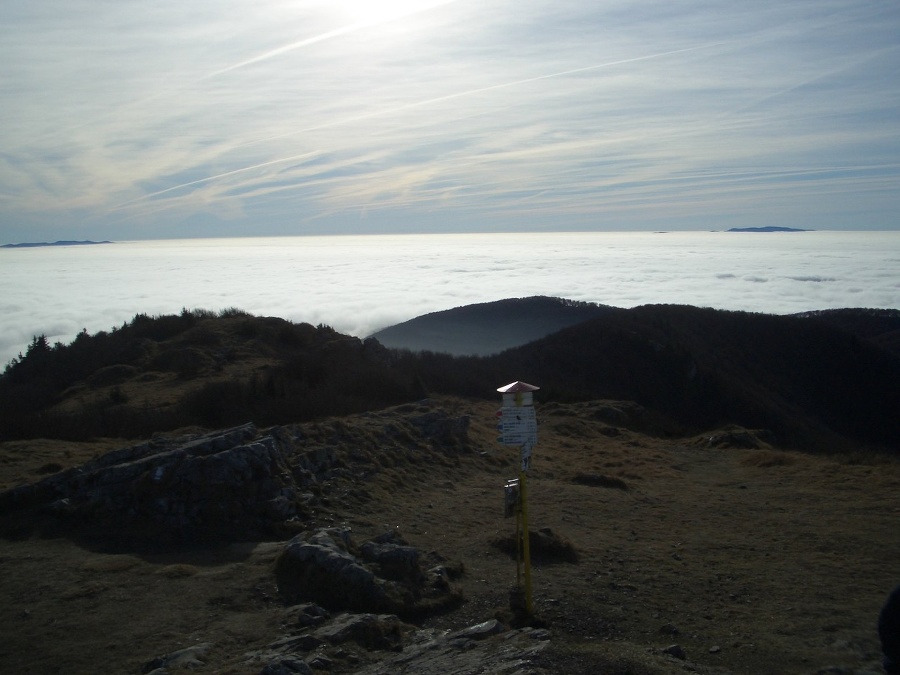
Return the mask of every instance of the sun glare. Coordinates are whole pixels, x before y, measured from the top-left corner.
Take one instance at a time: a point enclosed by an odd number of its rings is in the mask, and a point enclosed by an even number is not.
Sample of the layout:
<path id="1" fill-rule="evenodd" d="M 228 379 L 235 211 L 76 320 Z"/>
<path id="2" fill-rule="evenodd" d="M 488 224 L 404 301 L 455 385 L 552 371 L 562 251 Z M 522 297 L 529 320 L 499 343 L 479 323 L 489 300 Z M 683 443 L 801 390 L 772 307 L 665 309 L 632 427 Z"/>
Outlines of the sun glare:
<path id="1" fill-rule="evenodd" d="M 371 25 L 384 23 L 430 9 L 439 5 L 445 4 L 450 0 L 337 0 L 334 5 L 353 22 L 362 24 Z"/>

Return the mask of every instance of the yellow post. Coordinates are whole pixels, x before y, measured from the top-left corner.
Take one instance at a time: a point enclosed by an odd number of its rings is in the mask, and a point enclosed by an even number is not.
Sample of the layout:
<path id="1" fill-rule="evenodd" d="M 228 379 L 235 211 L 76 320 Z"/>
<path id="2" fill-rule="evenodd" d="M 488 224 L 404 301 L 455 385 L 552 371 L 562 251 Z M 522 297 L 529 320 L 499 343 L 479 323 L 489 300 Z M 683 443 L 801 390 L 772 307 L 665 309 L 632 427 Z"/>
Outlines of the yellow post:
<path id="1" fill-rule="evenodd" d="M 516 533 L 515 537 L 516 541 L 516 584 L 517 588 L 521 588 L 522 564 L 523 556 L 522 552 L 521 525 L 522 516 L 521 503 L 521 497 L 519 497 L 519 501 L 516 505 Z"/>
<path id="2" fill-rule="evenodd" d="M 537 428 L 532 393 L 540 388 L 517 380 L 496 390 L 503 394 L 503 407 L 496 413 L 501 419 L 501 423 L 498 427 L 503 434 L 496 440 L 506 445 L 518 445 L 520 450 L 520 470 L 518 484 L 518 502 L 515 509 L 516 517 L 516 538 L 517 574 L 515 594 L 510 593 L 510 602 L 516 612 L 525 611 L 527 615 L 533 615 L 533 607 L 530 550 L 530 534 L 528 525 L 526 473 L 530 466 L 533 447 L 537 442 Z M 524 593 L 522 586 L 522 569 L 524 565 Z M 520 602 L 524 598 L 524 608 Z M 512 515 L 506 510 L 506 515 Z M 509 481 L 508 488 L 513 481 Z"/>
<path id="3" fill-rule="evenodd" d="M 533 613 L 531 573 L 529 531 L 528 526 L 527 503 L 526 475 L 523 470 L 520 474 L 520 505 L 523 535 L 522 541 L 524 564 L 525 592 L 525 606 L 526 612 L 530 617 Z"/>

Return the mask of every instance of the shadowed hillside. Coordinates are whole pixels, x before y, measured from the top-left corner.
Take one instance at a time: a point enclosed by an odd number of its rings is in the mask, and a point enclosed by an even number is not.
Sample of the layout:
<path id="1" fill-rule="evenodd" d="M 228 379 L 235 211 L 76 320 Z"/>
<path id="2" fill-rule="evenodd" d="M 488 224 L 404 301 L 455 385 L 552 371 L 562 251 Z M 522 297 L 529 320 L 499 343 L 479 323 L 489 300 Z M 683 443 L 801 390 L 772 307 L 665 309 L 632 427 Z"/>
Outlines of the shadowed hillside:
<path id="1" fill-rule="evenodd" d="M 37 336 L 25 355 L 10 364 L 0 379 L 0 439 L 45 437 L 81 440 L 102 436 L 136 438 L 186 426 L 213 428 L 252 422 L 262 427 L 369 410 L 440 394 L 493 398 L 496 387 L 517 378 L 540 385 L 539 400 L 569 402 L 605 399 L 634 402 L 642 408 L 647 432 L 672 437 L 701 433 L 732 423 L 767 431 L 780 446 L 821 451 L 870 446 L 897 452 L 900 424 L 895 405 L 900 398 L 900 357 L 879 345 L 879 339 L 893 330 L 890 316 L 869 322 L 867 310 L 843 310 L 842 324 L 857 329 L 855 334 L 818 315 L 778 316 L 676 306 L 645 306 L 632 309 L 581 307 L 601 315 L 491 357 L 456 357 L 436 352 L 387 349 L 374 339 L 360 340 L 330 329 L 230 311 L 220 315 L 199 311 L 152 318 L 141 314 L 120 328 L 92 336 L 82 333 L 71 345 L 51 345 Z M 551 299 L 549 320 L 533 317 L 533 323 L 548 326 L 571 307 Z M 473 310 L 491 330 L 496 314 Z"/>
<path id="2" fill-rule="evenodd" d="M 856 335 L 900 356 L 900 310 L 892 309 L 833 309 L 805 313 L 797 316 L 817 318 Z"/>
<path id="3" fill-rule="evenodd" d="M 41 336 L 0 375 L 0 592 L 5 600 L 0 671 L 13 673 L 182 672 L 240 675 L 329 672 L 339 675 L 520 673 L 524 675 L 611 675 L 872 673 L 879 670 L 878 610 L 896 580 L 896 515 L 900 510 L 900 455 L 897 451 L 898 356 L 876 344 L 886 330 L 846 309 L 841 328 L 819 315 L 784 317 L 673 306 L 618 309 L 489 358 L 392 349 L 310 325 L 228 311 L 136 318 L 117 329 L 52 346 Z M 528 538 L 533 577 L 534 616 L 524 616 L 517 602 L 514 519 L 504 517 L 504 484 L 520 472 L 520 450 L 496 442 L 497 387 L 515 378 L 540 385 L 535 405 L 540 428 L 528 479 Z"/>
<path id="4" fill-rule="evenodd" d="M 814 317 L 790 317 L 675 306 L 645 306 L 613 313 L 497 357 L 505 369 L 542 383 L 549 398 L 630 398 L 695 430 L 731 422 L 774 431 L 781 444 L 825 449 L 834 445 L 840 436 L 896 449 L 900 428 L 896 407 L 900 397 L 900 359 L 868 341 Z"/>
<path id="5" fill-rule="evenodd" d="M 372 336 L 387 347 L 408 349 L 414 351 L 424 350 L 459 355 L 489 355 L 530 342 L 562 329 L 602 315 L 611 308 L 596 304 L 539 296 L 470 305 L 424 315 L 379 331 Z"/>
<path id="6" fill-rule="evenodd" d="M 81 440 L 101 436 L 135 438 L 194 424 L 211 428 L 249 421 L 266 425 L 362 411 L 423 397 L 424 393 L 410 375 L 390 366 L 385 349 L 375 341 L 363 342 L 322 325 L 296 324 L 279 318 L 255 317 L 235 309 L 217 315 L 203 310 L 185 311 L 180 314 L 151 317 L 141 314 L 119 328 L 93 335 L 83 332 L 70 345 L 49 345 L 44 336 L 36 336 L 25 355 L 11 361 L 0 380 L 0 439 L 42 437 Z"/>

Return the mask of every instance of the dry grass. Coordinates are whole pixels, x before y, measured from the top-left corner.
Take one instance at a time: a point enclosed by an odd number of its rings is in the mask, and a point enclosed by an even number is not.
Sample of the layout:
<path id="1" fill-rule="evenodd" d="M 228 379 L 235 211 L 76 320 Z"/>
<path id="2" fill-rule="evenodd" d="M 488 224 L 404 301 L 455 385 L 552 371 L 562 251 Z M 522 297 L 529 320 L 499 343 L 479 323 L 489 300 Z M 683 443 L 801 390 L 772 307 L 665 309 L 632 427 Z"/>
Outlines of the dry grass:
<path id="1" fill-rule="evenodd" d="M 166 565 L 155 572 L 160 575 L 171 579 L 186 578 L 194 576 L 199 572 L 199 568 L 195 565 L 183 564 L 174 564 L 170 565 Z"/>
<path id="2" fill-rule="evenodd" d="M 82 564 L 81 568 L 86 571 L 99 572 L 121 572 L 130 570 L 141 564 L 140 558 L 128 555 L 111 555 L 89 560 Z"/>
<path id="3" fill-rule="evenodd" d="M 783 466 L 790 466 L 796 463 L 797 459 L 795 455 L 785 452 L 767 450 L 755 452 L 748 455 L 741 460 L 741 464 L 748 467 L 769 468 Z"/>
<path id="4" fill-rule="evenodd" d="M 900 467 L 895 460 L 863 463 L 768 449 L 718 448 L 645 435 L 625 427 L 616 436 L 585 407 L 556 406 L 553 413 L 537 412 L 542 426 L 528 480 L 530 529 L 547 528 L 578 552 L 577 562 L 534 560 L 535 610 L 549 624 L 553 643 L 538 663 L 549 673 L 659 674 L 683 672 L 682 663 L 659 652 L 677 641 L 700 672 L 806 674 L 828 667 L 878 671 L 879 648 L 873 624 L 880 605 L 897 580 Z M 162 551 L 155 555 L 111 555 L 86 549 L 65 538 L 0 541 L 0 592 L 5 602 L 1 622 L 0 672 L 52 673 L 64 663 L 66 673 L 136 672 L 154 657 L 197 643 L 213 642 L 205 667 L 192 672 L 252 675 L 259 671 L 242 665 L 242 655 L 275 639 L 283 612 L 271 574 L 279 543 L 236 545 L 214 550 Z M 308 427 L 311 447 L 329 447 L 367 460 L 364 484 L 335 483 L 327 492 L 330 503 L 315 514 L 314 525 L 349 525 L 359 541 L 397 527 L 411 544 L 462 562 L 466 571 L 458 581 L 467 600 L 455 611 L 427 620 L 429 627 L 458 628 L 484 620 L 507 608 L 516 563 L 491 543 L 511 537 L 515 521 L 503 518 L 503 482 L 518 474 L 516 450 L 495 444 L 494 404 L 447 399 L 439 403 L 471 418 L 472 452 L 454 457 L 405 448 L 403 435 L 389 448 L 374 417 L 347 418 L 340 424 Z M 0 485 L 36 480 L 35 470 L 51 461 L 67 466 L 108 446 L 106 440 L 96 446 L 34 442 L 32 459 L 23 445 L 0 447 Z M 627 491 L 572 481 L 577 476 L 601 476 L 627 484 Z"/>

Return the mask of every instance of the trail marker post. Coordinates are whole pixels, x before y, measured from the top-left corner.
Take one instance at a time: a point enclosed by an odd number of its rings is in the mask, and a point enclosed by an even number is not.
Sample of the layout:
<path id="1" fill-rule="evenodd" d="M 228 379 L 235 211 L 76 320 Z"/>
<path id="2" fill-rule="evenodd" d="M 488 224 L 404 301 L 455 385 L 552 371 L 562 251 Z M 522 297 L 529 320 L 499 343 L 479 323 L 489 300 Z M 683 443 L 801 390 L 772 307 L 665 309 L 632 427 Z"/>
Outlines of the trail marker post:
<path id="1" fill-rule="evenodd" d="M 533 393 L 540 387 L 517 381 L 496 389 L 503 395 L 501 409 L 497 411 L 499 436 L 497 440 L 505 445 L 519 446 L 520 451 L 519 478 L 508 481 L 505 486 L 505 515 L 510 516 L 512 511 L 516 515 L 517 590 L 522 592 L 522 579 L 524 575 L 524 610 L 529 615 L 533 614 L 530 553 L 527 501 L 527 486 L 526 475 L 531 465 L 532 451 L 537 442 L 537 425 L 535 411 L 533 405 Z"/>

